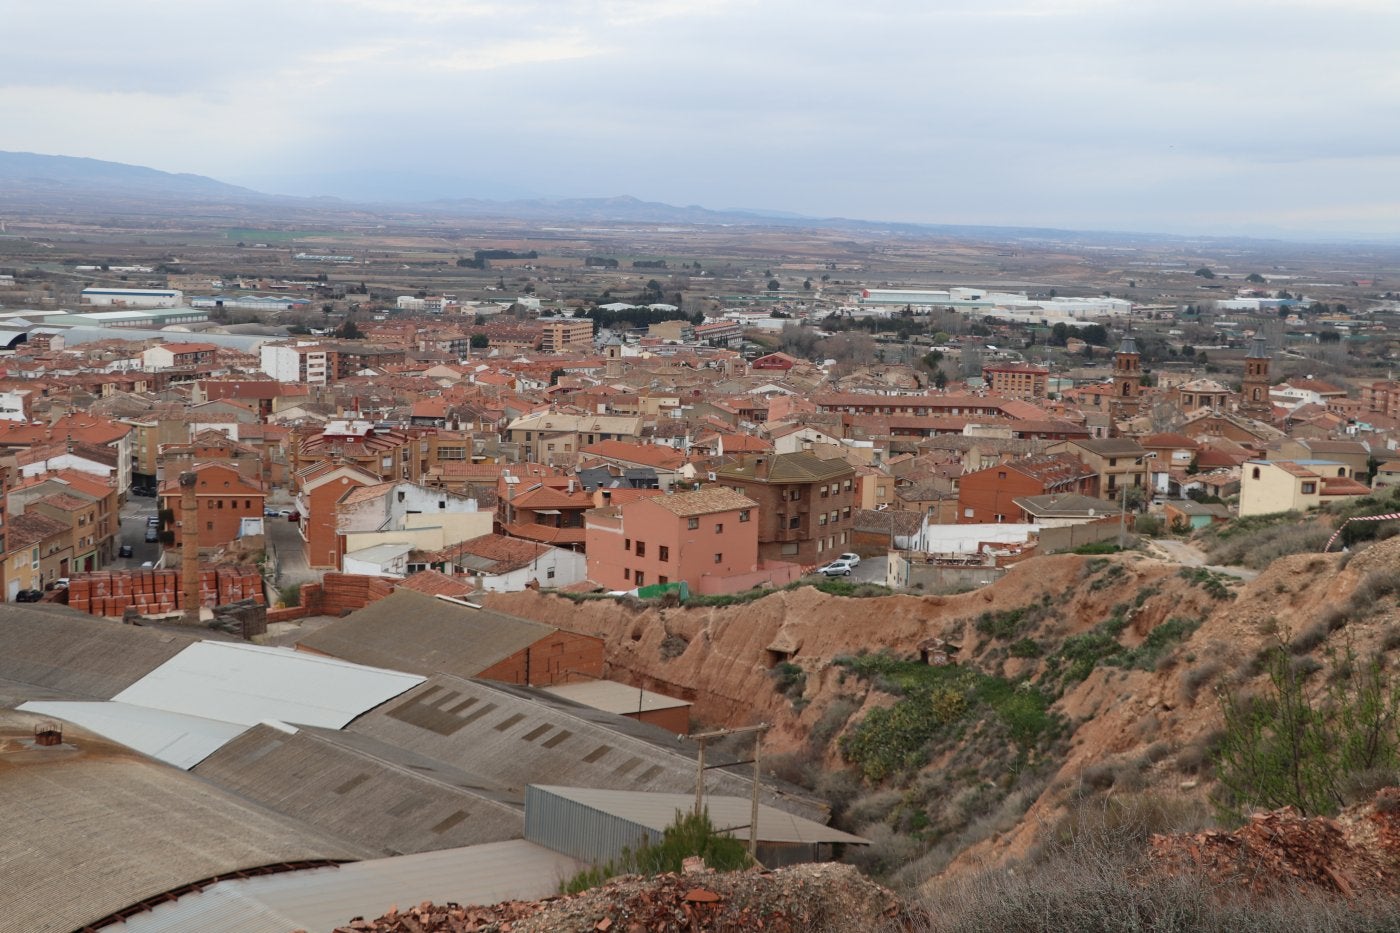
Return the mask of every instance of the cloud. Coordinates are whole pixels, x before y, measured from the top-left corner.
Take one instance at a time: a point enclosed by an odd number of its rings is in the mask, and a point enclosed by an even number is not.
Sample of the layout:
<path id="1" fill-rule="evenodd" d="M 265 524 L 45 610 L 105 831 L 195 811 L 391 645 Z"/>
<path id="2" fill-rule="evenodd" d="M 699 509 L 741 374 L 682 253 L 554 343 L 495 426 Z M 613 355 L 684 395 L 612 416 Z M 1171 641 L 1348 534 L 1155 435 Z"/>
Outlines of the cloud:
<path id="1" fill-rule="evenodd" d="M 10 58 L 0 84 L 0 114 L 10 148 L 91 155 L 228 178 L 334 175 L 355 188 L 307 192 L 370 196 L 374 172 L 461 180 L 457 193 L 530 190 L 559 195 L 629 193 L 654 199 L 889 219 L 1155 228 L 1221 221 L 1235 212 L 1374 226 L 1385 221 L 1366 193 L 1390 190 L 1400 164 L 1400 68 L 1389 46 L 1400 31 L 1400 8 L 1375 0 L 1217 0 L 941 0 L 868 4 L 767 0 L 762 4 L 684 0 L 523 0 L 513 3 L 442 0 L 216 0 L 177 7 L 164 3 L 79 1 L 61 5 L 18 4 L 5 18 Z"/>

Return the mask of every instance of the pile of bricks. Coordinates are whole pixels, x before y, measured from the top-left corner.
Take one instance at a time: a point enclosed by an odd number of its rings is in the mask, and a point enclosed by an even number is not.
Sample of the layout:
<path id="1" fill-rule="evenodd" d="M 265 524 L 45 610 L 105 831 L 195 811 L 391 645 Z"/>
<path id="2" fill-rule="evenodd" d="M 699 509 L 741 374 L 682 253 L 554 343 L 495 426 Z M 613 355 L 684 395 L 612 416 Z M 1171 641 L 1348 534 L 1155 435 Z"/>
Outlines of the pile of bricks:
<path id="1" fill-rule="evenodd" d="M 148 570 L 101 571 L 75 575 L 71 578 L 67 594 L 69 607 L 98 616 L 121 617 L 129 607 L 142 616 L 184 610 L 183 588 L 178 570 Z M 200 593 L 202 606 L 211 608 L 250 599 L 260 604 L 264 602 L 261 576 L 256 567 L 227 564 L 205 564 L 200 567 Z"/>
<path id="2" fill-rule="evenodd" d="M 338 617 L 357 610 L 390 595 L 398 581 L 391 578 L 341 573 L 326 573 L 319 587 L 319 594 L 312 594 L 313 598 L 319 595 L 319 613 Z M 302 603 L 310 606 L 311 602 L 307 597 L 304 586 Z"/>

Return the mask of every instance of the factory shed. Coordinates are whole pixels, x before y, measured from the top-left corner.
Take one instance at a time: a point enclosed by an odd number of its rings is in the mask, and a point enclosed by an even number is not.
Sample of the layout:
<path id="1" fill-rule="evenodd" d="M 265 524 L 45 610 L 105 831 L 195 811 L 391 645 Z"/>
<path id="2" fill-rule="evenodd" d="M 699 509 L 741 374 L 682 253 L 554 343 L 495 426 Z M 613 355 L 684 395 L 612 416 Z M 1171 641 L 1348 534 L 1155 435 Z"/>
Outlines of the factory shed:
<path id="1" fill-rule="evenodd" d="M 530 784 L 526 791 L 526 839 L 595 865 L 618 861 L 626 848 L 635 851 L 640 845 L 657 843 L 679 814 L 693 811 L 695 794 L 627 792 Z M 766 805 L 759 805 L 757 843 L 759 862 L 768 867 L 830 859 L 838 846 L 869 844 L 865 839 Z M 704 803 L 713 827 L 739 839 L 747 839 L 751 815 L 751 798 L 733 796 L 705 796 Z"/>
<path id="2" fill-rule="evenodd" d="M 466 678 L 476 677 L 518 684 L 551 684 L 577 674 L 601 678 L 603 671 L 603 643 L 600 638 L 572 633 L 542 623 L 478 607 L 458 600 L 443 599 L 401 588 L 390 595 L 312 633 L 298 642 L 299 649 L 359 663 L 428 675 L 440 673 Z"/>
<path id="3" fill-rule="evenodd" d="M 492 904 L 507 900 L 537 900 L 557 894 L 560 881 L 570 878 L 585 866 L 576 860 L 522 840 L 518 840 L 221 881 L 155 906 L 105 929 L 105 933 L 267 933 L 287 933 L 292 930 L 326 931 L 343 927 L 356 917 L 377 917 L 396 903 L 403 908 L 423 902 L 470 904 Z"/>
<path id="4" fill-rule="evenodd" d="M 373 854 L 241 799 L 177 769 L 166 766 L 77 727 L 65 727 L 60 735 L 46 729 L 41 745 L 35 727 L 46 727 L 46 718 L 12 711 L 0 711 L 0 776 L 7 822 L 0 840 L 0 858 L 5 880 L 0 898 L 0 933 L 69 933 L 166 891 L 220 875 L 295 863 L 356 860 Z"/>
<path id="5" fill-rule="evenodd" d="M 200 639 L 192 636 L 138 626 L 127 626 L 66 610 L 61 613 L 6 603 L 0 628 L 0 681 L 6 682 L 6 692 L 21 700 L 61 696 L 85 699 L 110 699 Z"/>
<path id="6" fill-rule="evenodd" d="M 492 784 L 523 795 L 525 785 L 547 781 L 627 791 L 693 792 L 698 746 L 665 730 L 557 697 L 542 690 L 439 674 L 395 699 L 365 713 L 346 728 L 351 733 L 365 735 L 460 768 Z M 792 787 L 781 793 L 766 784 L 762 800 L 806 816 L 825 818 L 825 806 Z M 747 795 L 749 783 L 745 770 L 719 767 L 705 773 L 710 792 Z"/>
<path id="7" fill-rule="evenodd" d="M 509 794 L 462 770 L 363 736 L 319 728 L 280 729 L 267 724 L 253 727 L 198 764 L 193 773 L 243 797 L 381 855 L 397 855 L 521 838 L 523 830 L 522 796 Z"/>
<path id="8" fill-rule="evenodd" d="M 24 702 L 20 710 L 61 719 L 179 768 L 187 770 L 248 728 L 242 725 L 117 702 L 91 701 L 39 701 Z"/>
<path id="9" fill-rule="evenodd" d="M 542 688 L 546 693 L 580 704 L 652 725 L 675 734 L 689 734 L 691 702 L 610 680 L 594 679 L 554 685 Z"/>
<path id="10" fill-rule="evenodd" d="M 422 676 L 360 665 L 285 649 L 237 643 L 195 642 L 113 698 L 124 703 L 250 726 L 269 720 L 339 729 L 365 711 L 423 682 Z"/>

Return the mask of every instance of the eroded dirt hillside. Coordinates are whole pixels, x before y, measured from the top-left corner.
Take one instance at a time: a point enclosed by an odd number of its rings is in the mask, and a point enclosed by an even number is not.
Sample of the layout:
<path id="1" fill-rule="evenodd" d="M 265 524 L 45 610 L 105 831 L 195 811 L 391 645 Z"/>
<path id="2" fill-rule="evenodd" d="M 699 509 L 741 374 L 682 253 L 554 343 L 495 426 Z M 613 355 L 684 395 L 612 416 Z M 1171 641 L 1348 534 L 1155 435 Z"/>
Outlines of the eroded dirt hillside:
<path id="1" fill-rule="evenodd" d="M 1394 590 L 1373 593 L 1378 577 L 1400 573 L 1400 539 L 1390 539 L 1351 556 L 1307 554 L 1282 558 L 1248 583 L 1130 553 L 1111 557 L 1053 556 L 1025 562 L 992 587 L 956 596 L 831 597 L 810 587 L 782 591 L 747 604 L 720 608 L 631 608 L 609 600 L 574 601 L 535 593 L 501 594 L 487 600 L 492 607 L 605 638 L 611 677 L 693 700 L 695 717 L 708 726 L 773 722 L 765 754 L 803 753 L 827 773 L 852 765 L 842 742 L 876 709 L 954 697 L 946 728 L 888 768 L 859 762 L 860 790 L 880 805 L 852 806 L 846 824 L 880 823 L 924 841 L 962 839 L 957 866 L 1024 856 L 1077 791 L 1155 788 L 1203 800 L 1210 788 L 1206 747 L 1222 721 L 1216 691 L 1221 685 L 1244 686 L 1263 676 L 1258 661 L 1262 649 L 1287 641 L 1294 656 L 1319 656 L 1344 642 L 1360 653 L 1400 646 Z M 1037 698 L 1056 725 L 1016 745 L 1016 729 L 993 729 L 977 698 L 1018 697 L 1017 691 Z M 955 680 L 918 681 L 923 665 L 853 665 L 850 659 L 863 653 L 919 661 L 941 648 L 949 653 L 951 669 L 979 679 L 972 687 Z M 981 796 L 956 816 L 938 809 L 960 788 Z M 998 823 L 970 836 L 957 834 L 1000 806 Z"/>

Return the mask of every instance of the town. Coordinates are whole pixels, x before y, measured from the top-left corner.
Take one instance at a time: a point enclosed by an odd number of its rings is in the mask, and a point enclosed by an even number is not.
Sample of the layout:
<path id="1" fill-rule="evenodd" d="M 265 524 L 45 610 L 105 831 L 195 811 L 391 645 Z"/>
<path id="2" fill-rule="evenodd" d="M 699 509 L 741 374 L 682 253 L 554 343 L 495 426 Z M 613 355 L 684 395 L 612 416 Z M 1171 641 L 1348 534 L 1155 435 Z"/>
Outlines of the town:
<path id="1" fill-rule="evenodd" d="M 40 801 L 43 768 L 64 767 L 74 788 L 45 800 L 102 823 L 97 837 L 145 856 L 142 868 L 49 912 L 60 928 L 171 929 L 173 902 L 193 911 L 219 890 L 258 914 L 327 925 L 425 900 L 477 903 L 546 897 L 567 877 L 618 858 L 700 800 L 766 867 L 842 858 L 888 878 L 919 853 L 881 863 L 884 836 L 818 773 L 835 760 L 872 788 L 923 760 L 884 765 L 857 742 L 880 703 L 836 695 L 836 682 L 958 665 L 1005 636 L 995 661 L 1033 692 L 1034 730 L 1008 725 L 1027 775 L 1056 752 L 1049 681 L 1030 678 L 1045 647 L 1012 622 L 1001 582 L 1064 579 L 1061 593 L 1035 593 L 1042 615 L 1136 580 L 1137 604 L 1113 608 L 1119 630 L 1176 573 L 1198 582 L 1159 619 L 1181 638 L 1211 612 L 1209 596 L 1250 584 L 1268 563 L 1216 560 L 1209 541 L 1289 515 L 1392 520 L 1400 481 L 1399 252 L 1164 241 L 1110 248 L 1091 241 L 892 235 L 873 247 L 799 229 L 722 230 L 634 224 L 571 230 L 399 218 L 371 232 L 350 224 L 245 228 L 56 224 L 19 217 L 0 240 L 0 470 L 3 479 L 0 656 L 9 756 L 34 779 L 16 784 L 19 808 Z M 341 913 L 278 907 L 276 881 L 219 879 L 274 862 Z M 432 854 L 466 886 L 390 884 L 398 863 Z M 76 820 L 45 821 L 47 860 L 77 846 Z M 76 770 L 123 797 L 120 814 L 102 821 Z M 219 847 L 160 849 L 157 834 L 225 836 Z M 997 802 L 1039 795 L 990 775 Z M 114 847 L 102 865 L 129 865 Z"/>

